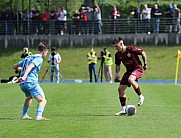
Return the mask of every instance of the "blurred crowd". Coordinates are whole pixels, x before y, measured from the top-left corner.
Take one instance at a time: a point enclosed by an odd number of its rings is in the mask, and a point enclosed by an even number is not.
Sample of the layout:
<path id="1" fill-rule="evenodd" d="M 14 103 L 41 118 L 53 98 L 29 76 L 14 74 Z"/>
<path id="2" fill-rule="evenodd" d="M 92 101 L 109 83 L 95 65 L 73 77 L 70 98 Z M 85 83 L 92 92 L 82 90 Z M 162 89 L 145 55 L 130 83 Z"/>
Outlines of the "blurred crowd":
<path id="1" fill-rule="evenodd" d="M 94 7 L 89 7 L 82 4 L 79 9 L 75 10 L 72 15 L 67 22 L 67 12 L 63 6 L 59 7 L 55 6 L 51 11 L 47 8 L 42 12 L 36 7 L 32 8 L 30 12 L 23 10 L 22 12 L 18 11 L 14 12 L 10 10 L 10 7 L 7 7 L 0 12 L 0 35 L 6 35 L 21 34 L 25 35 L 30 34 L 35 34 L 39 35 L 44 34 L 54 34 L 58 35 L 75 34 L 102 34 L 104 30 L 103 31 L 103 26 L 104 22 L 102 20 L 101 9 L 96 3 Z M 135 33 L 149 33 L 147 34 L 155 33 L 159 33 L 160 31 L 161 18 L 164 18 L 165 32 L 170 32 L 181 33 L 180 20 L 180 9 L 175 5 L 169 4 L 164 12 L 160 10 L 158 5 L 156 3 L 151 9 L 146 3 L 142 9 L 138 6 L 130 13 L 134 18 L 134 23 Z M 111 33 L 119 33 L 121 25 L 121 12 L 114 5 L 111 11 L 109 17 L 111 18 L 105 21 L 109 22 Z"/>
<path id="2" fill-rule="evenodd" d="M 158 4 L 153 4 L 155 5 L 151 8 L 146 4 L 144 4 L 144 8 L 142 10 L 137 6 L 135 10 L 131 12 L 135 19 L 135 32 L 138 33 L 142 32 L 150 34 L 151 32 L 154 33 L 159 33 L 160 31 L 161 18 L 165 18 L 165 23 L 164 21 L 165 28 L 165 32 L 170 33 L 174 32 L 175 33 L 179 33 L 181 32 L 180 23 L 181 12 L 179 8 L 178 8 L 176 4 L 175 5 L 169 4 L 166 8 L 164 12 L 162 12 L 159 8 Z M 141 25 L 145 27 L 144 28 L 143 27 L 141 31 L 140 27 Z M 150 29 L 153 28 L 153 30 Z"/>

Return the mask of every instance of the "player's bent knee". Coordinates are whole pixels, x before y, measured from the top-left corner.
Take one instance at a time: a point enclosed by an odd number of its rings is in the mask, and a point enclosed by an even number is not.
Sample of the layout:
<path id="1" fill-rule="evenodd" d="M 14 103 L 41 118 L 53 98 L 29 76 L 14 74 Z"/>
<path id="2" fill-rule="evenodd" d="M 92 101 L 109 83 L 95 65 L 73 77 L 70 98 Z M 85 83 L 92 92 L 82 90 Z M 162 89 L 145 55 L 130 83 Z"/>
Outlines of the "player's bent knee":
<path id="1" fill-rule="evenodd" d="M 135 81 L 135 78 L 131 77 L 129 77 L 128 80 L 129 83 L 131 83 Z"/>
<path id="2" fill-rule="evenodd" d="M 119 87 L 118 90 L 119 93 L 124 93 L 124 89 L 121 87 Z"/>

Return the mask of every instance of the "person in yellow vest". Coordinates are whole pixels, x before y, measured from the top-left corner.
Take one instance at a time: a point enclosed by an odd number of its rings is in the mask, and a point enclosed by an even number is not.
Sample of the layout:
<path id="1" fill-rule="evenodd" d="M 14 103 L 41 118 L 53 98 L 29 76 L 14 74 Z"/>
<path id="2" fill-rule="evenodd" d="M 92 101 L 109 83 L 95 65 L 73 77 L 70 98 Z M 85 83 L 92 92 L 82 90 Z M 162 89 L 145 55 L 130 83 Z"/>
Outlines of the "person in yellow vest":
<path id="1" fill-rule="evenodd" d="M 104 60 L 104 73 L 106 81 L 107 82 L 113 83 L 112 82 L 112 67 L 113 63 L 112 59 L 111 54 L 107 49 L 108 48 L 104 48 L 103 50 L 104 54 L 103 56 Z"/>
<path id="2" fill-rule="evenodd" d="M 28 51 L 28 47 L 24 47 L 23 50 L 23 54 L 22 52 L 21 58 L 24 58 L 32 54 L 32 53 Z"/>
<path id="3" fill-rule="evenodd" d="M 88 67 L 90 79 L 90 82 L 92 82 L 92 70 L 94 74 L 95 83 L 96 82 L 97 82 L 96 66 L 97 62 L 97 58 L 96 53 L 93 48 L 93 46 L 90 46 L 90 52 L 87 53 Z"/>

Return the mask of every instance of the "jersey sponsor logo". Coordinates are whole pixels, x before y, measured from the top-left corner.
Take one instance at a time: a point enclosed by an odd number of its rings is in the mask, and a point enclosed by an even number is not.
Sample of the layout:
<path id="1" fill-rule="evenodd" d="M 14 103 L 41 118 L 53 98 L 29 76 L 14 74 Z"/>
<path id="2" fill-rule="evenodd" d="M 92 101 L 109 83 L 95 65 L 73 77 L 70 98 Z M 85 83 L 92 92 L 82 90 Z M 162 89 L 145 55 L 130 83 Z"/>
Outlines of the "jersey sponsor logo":
<path id="1" fill-rule="evenodd" d="M 129 53 L 126 55 L 129 57 L 131 57 L 131 54 Z"/>

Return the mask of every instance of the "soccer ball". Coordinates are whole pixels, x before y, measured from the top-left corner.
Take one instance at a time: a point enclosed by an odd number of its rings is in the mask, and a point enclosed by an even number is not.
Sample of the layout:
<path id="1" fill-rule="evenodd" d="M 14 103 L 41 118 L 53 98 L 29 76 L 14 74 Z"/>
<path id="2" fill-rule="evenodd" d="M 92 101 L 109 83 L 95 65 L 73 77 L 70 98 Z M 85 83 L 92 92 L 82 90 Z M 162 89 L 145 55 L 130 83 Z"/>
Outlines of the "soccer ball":
<path id="1" fill-rule="evenodd" d="M 135 106 L 133 105 L 127 105 L 126 108 L 126 112 L 128 116 L 131 116 L 135 114 L 137 110 Z"/>

